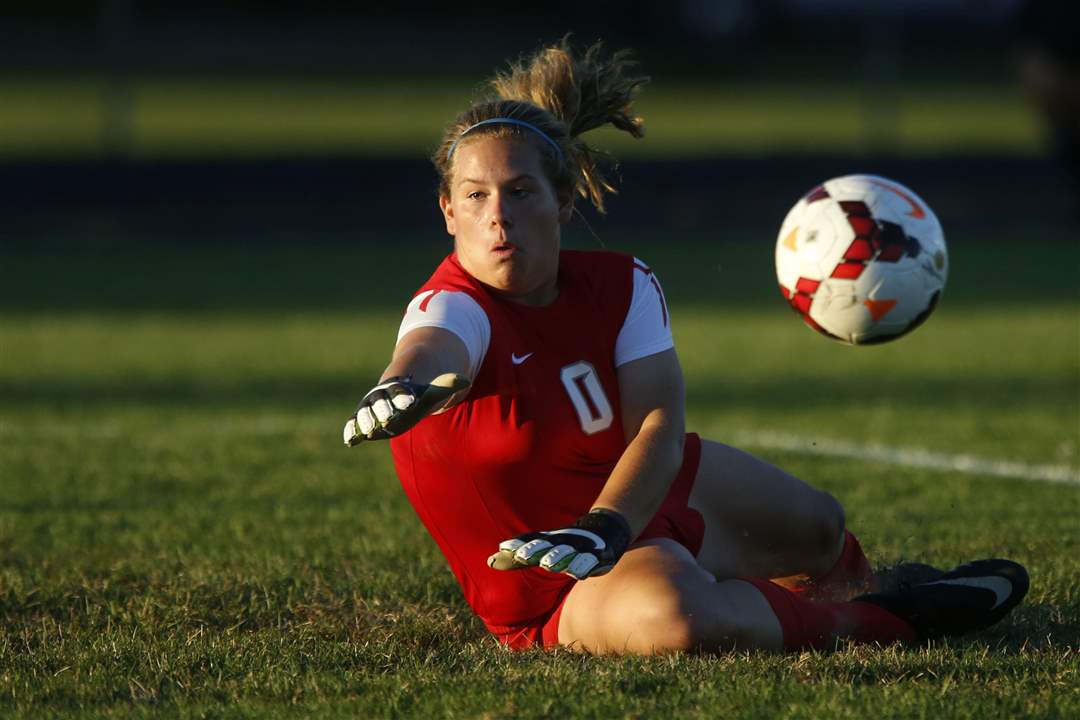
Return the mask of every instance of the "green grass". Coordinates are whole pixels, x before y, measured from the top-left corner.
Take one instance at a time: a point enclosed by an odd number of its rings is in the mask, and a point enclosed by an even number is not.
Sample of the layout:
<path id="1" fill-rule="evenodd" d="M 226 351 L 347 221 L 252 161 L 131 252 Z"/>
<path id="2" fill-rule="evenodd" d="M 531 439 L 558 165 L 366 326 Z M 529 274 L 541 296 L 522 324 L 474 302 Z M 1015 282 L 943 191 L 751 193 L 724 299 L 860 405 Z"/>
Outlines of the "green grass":
<path id="1" fill-rule="evenodd" d="M 987 151 L 1029 154 L 1040 152 L 1042 140 L 1038 119 L 1010 83 L 929 84 L 920 82 L 899 85 L 894 96 L 886 90 L 869 97 L 858 84 L 829 84 L 820 81 L 695 82 L 659 77 L 643 94 L 638 108 L 647 121 L 648 139 L 640 143 L 612 130 L 601 130 L 592 137 L 593 142 L 624 157 L 697 156 L 710 153 L 843 152 L 873 151 L 914 154 Z M 400 79 L 377 82 L 361 79 L 135 78 L 128 87 L 129 111 L 119 113 L 130 124 L 131 154 L 143 157 L 334 153 L 425 156 L 437 143 L 442 130 L 465 105 L 477 89 L 475 81 Z M 0 156 L 90 156 L 102 153 L 107 93 L 102 79 L 91 76 L 17 78 L 0 76 Z"/>
<path id="2" fill-rule="evenodd" d="M 1004 624 L 970 638 L 915 648 L 847 648 L 835 653 L 615 659 L 502 651 L 471 616 L 448 570 L 396 484 L 386 446 L 341 448 L 340 422 L 385 363 L 402 304 L 445 248 L 411 238 L 393 273 L 381 272 L 392 251 L 339 241 L 305 246 L 56 245 L 0 255 L 0 713 L 4 717 L 724 717 L 1076 717 L 1080 712 L 1080 488 L 764 450 L 761 454 L 838 495 L 875 564 L 903 558 L 946 564 L 988 554 L 1013 557 L 1027 564 L 1034 580 L 1029 598 Z M 1080 300 L 1075 279 L 1080 253 L 1064 238 L 979 238 L 959 233 L 951 248 L 953 274 L 942 306 L 924 327 L 896 344 L 852 350 L 814 335 L 783 307 L 771 275 L 771 243 L 695 241 L 674 245 L 646 235 L 627 245 L 657 268 L 673 306 L 675 334 L 688 379 L 689 425 L 718 440 L 755 430 L 917 447 L 1022 462 L 1080 467 Z"/>

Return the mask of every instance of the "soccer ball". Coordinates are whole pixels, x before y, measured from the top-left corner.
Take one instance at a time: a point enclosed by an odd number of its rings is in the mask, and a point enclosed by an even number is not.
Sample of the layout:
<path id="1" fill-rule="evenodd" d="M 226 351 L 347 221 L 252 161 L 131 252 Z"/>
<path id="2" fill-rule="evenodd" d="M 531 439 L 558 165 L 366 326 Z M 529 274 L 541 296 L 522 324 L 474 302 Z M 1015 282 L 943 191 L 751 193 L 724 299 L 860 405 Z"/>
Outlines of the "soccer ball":
<path id="1" fill-rule="evenodd" d="M 812 189 L 788 212 L 778 235 L 775 254 L 777 276 L 782 294 L 798 315 L 812 328 L 833 339 L 855 345 L 879 343 L 898 338 L 924 322 L 936 306 L 945 285 L 948 263 L 943 231 L 934 213 L 913 191 L 895 181 L 872 175 L 849 175 L 830 180 Z"/>

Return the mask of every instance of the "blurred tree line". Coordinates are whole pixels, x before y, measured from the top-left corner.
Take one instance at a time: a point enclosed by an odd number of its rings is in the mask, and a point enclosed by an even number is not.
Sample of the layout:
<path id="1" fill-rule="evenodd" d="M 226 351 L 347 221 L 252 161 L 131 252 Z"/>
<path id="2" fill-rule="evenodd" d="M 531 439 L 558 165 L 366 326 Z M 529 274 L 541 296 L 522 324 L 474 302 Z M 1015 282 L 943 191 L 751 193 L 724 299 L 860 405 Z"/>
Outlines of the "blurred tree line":
<path id="1" fill-rule="evenodd" d="M 118 55 L 145 71 L 216 69 L 234 71 L 308 69 L 353 71 L 369 67 L 381 72 L 477 72 L 571 31 L 585 42 L 602 37 L 613 45 L 634 47 L 650 66 L 682 74 L 753 73 L 755 65 L 797 54 L 802 62 L 829 59 L 887 69 L 888 64 L 938 65 L 937 72 L 980 72 L 986 57 L 1005 52 L 1010 40 L 1010 27 L 1022 4 L 1019 0 L 976 2 L 969 0 L 717 0 L 591 0 L 549 0 L 543 3 L 472 2 L 465 8 L 431 0 L 375 4 L 328 0 L 289 3 L 282 0 L 176 1 L 102 0 L 18 0 L 5 3 L 0 29 L 4 49 L 0 69 L 111 67 Z"/>

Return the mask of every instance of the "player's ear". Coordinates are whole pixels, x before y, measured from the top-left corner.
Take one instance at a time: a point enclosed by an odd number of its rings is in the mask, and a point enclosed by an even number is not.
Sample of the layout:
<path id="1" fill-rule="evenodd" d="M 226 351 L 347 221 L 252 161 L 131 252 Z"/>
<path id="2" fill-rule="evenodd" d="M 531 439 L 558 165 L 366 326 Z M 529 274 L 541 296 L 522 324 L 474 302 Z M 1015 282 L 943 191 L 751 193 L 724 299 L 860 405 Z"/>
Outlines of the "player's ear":
<path id="1" fill-rule="evenodd" d="M 439 196 L 439 205 L 444 217 L 447 233 L 452 236 L 456 236 L 456 220 L 454 216 L 453 206 L 448 196 L 441 194 Z"/>
<path id="2" fill-rule="evenodd" d="M 559 209 L 559 224 L 568 224 L 572 218 L 574 203 L 574 195 L 571 189 L 564 191 L 558 191 L 556 195 Z"/>

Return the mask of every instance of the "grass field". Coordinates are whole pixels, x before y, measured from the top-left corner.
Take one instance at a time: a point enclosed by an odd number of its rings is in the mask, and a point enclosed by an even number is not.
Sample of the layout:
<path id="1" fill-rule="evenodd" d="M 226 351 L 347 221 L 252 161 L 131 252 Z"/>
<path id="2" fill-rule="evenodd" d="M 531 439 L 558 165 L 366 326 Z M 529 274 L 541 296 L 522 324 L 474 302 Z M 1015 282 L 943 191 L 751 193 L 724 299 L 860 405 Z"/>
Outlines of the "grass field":
<path id="1" fill-rule="evenodd" d="M 638 109 L 647 120 L 648 142 L 636 142 L 613 130 L 600 130 L 591 141 L 624 157 L 666 157 L 728 152 L 837 152 L 870 151 L 915 154 L 986 151 L 1035 155 L 1043 145 L 1039 120 L 1009 82 L 949 84 L 919 82 L 869 93 L 857 83 L 823 83 L 795 75 L 790 81 L 696 82 L 660 77 L 642 94 Z M 481 76 L 469 80 L 257 79 L 203 77 L 135 78 L 129 81 L 113 122 L 127 128 L 131 153 L 138 157 L 336 153 L 375 155 L 427 155 L 443 129 L 473 96 Z M 86 76 L 24 78 L 0 76 L 0 157 L 91 156 L 102 153 L 109 95 L 101 78 Z"/>
<path id="2" fill-rule="evenodd" d="M 647 234 L 617 248 L 636 252 L 657 268 L 672 303 L 676 339 L 688 379 L 689 426 L 719 440 L 781 432 L 806 441 L 802 449 L 751 448 L 839 496 L 872 561 L 883 564 L 903 558 L 947 565 L 980 556 L 1010 556 L 1028 565 L 1033 581 L 1027 601 L 1001 626 L 965 639 L 912 648 L 844 648 L 834 653 L 616 659 L 502 651 L 471 616 L 448 570 L 398 488 L 385 445 L 344 450 L 339 426 L 386 361 L 402 305 L 445 249 L 419 238 L 402 238 L 398 248 L 341 241 L 306 246 L 113 244 L 91 248 L 62 243 L 0 254 L 0 664 L 0 717 L 727 717 L 1080 717 L 1080 304 L 1076 282 L 1080 253 L 1070 238 L 1050 232 L 1021 237 L 951 235 L 952 276 L 942 304 L 926 326 L 896 344 L 851 350 L 809 332 L 782 304 L 771 273 L 771 241 L 665 243 Z M 813 443 L 839 440 L 1063 468 L 1071 481 L 1052 483 L 817 455 Z"/>

